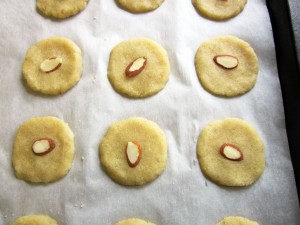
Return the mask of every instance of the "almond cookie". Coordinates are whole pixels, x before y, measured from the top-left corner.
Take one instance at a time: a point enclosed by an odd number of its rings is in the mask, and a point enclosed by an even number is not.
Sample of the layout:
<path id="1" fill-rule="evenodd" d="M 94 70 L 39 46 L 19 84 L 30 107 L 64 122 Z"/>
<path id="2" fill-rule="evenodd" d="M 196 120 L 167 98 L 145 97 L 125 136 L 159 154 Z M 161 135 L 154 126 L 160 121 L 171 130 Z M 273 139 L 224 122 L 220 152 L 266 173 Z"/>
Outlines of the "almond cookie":
<path id="1" fill-rule="evenodd" d="M 130 218 L 132 219 L 128 219 L 117 222 L 115 225 L 156 225 L 150 222 L 145 221 L 140 219 L 134 218 Z"/>
<path id="2" fill-rule="evenodd" d="M 119 184 L 126 185 L 142 185 L 150 182 L 157 178 L 164 170 L 166 166 L 167 156 L 167 142 L 163 131 L 159 127 L 158 125 L 151 121 L 141 118 L 135 117 L 137 118 L 131 118 L 113 123 L 108 130 L 102 140 L 99 147 L 99 152 L 101 165 L 110 177 Z"/>
<path id="3" fill-rule="evenodd" d="M 33 118 L 24 122 L 20 127 L 16 136 L 12 156 L 12 161 L 16 176 L 20 179 L 27 181 L 38 183 L 46 183 L 55 181 L 66 175 L 70 169 L 74 158 L 74 137 L 73 133 L 67 124 L 58 118 L 52 117 L 39 117 L 37 118 Z"/>
<path id="4" fill-rule="evenodd" d="M 116 0 L 116 1 L 120 7 L 121 6 L 124 9 L 130 12 L 135 13 L 141 13 L 150 11 L 154 10 L 160 6 L 164 1 L 165 0 Z"/>
<path id="5" fill-rule="evenodd" d="M 36 5 L 39 12 L 45 16 L 46 16 L 58 19 L 62 19 L 70 17 L 77 14 L 85 8 L 88 2 L 88 0 L 36 0 Z"/>
<path id="6" fill-rule="evenodd" d="M 219 21 L 226 20 L 235 16 L 239 14 L 244 8 L 247 2 L 247 0 L 192 0 L 192 2 L 197 11 L 203 16 L 213 20 L 217 20 Z"/>
<path id="7" fill-rule="evenodd" d="M 133 39 L 125 41 L 119 44 L 111 51 L 108 69 L 108 78 L 115 90 L 121 94 L 134 98 L 141 98 L 150 96 L 156 94 L 164 88 L 168 80 L 170 71 L 170 67 L 167 53 L 162 47 L 155 42 L 151 40 L 143 38 Z"/>
<path id="8" fill-rule="evenodd" d="M 225 217 L 222 221 L 215 225 L 260 225 L 257 222 L 246 219 L 246 218 L 234 216 L 230 216 L 232 217 Z"/>
<path id="9" fill-rule="evenodd" d="M 52 37 L 39 41 L 28 50 L 23 65 L 22 70 L 23 76 L 29 88 L 37 92 L 50 95 L 57 95 L 65 92 L 75 85 L 80 79 L 82 71 L 82 61 L 81 50 L 75 43 L 68 39 L 61 37 Z"/>
<path id="10" fill-rule="evenodd" d="M 257 180 L 263 172 L 265 167 L 264 143 L 255 129 L 247 122 L 243 120 L 235 118 L 226 118 L 228 119 L 214 121 L 203 129 L 199 137 L 197 145 L 197 154 L 200 166 L 205 175 L 217 184 L 227 186 L 248 186 Z"/>
<path id="11" fill-rule="evenodd" d="M 18 218 L 13 224 L 14 225 L 58 225 L 58 224 L 55 220 L 50 217 L 46 215 L 31 215 L 27 216 L 23 216 Z"/>
<path id="12" fill-rule="evenodd" d="M 229 36 L 222 36 L 205 41 L 198 49 L 195 58 L 196 72 L 201 83 L 206 90 L 215 95 L 231 97 L 241 95 L 247 92 L 253 88 L 255 84 L 259 68 L 257 56 L 251 46 L 246 42 L 236 37 L 227 35 Z"/>

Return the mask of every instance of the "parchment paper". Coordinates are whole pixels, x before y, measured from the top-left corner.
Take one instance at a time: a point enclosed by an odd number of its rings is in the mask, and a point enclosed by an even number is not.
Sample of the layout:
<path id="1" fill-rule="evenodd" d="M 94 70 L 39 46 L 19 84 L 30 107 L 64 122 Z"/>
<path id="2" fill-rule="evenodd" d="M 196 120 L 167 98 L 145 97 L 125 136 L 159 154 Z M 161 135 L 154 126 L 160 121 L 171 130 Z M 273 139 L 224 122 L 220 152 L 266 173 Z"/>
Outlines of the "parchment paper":
<path id="1" fill-rule="evenodd" d="M 264 0 L 250 0 L 240 15 L 226 22 L 211 21 L 200 16 L 196 11 L 189 0 L 166 0 L 161 7 L 151 13 L 141 14 L 132 14 L 117 7 L 113 0 L 90 0 L 85 10 L 78 15 L 66 20 L 60 21 L 51 20 L 40 15 L 36 10 L 34 0 L 0 0 L 0 21 L 1 25 L 0 38 L 0 125 L 0 225 L 11 224 L 19 216 L 31 214 L 47 214 L 57 220 L 60 225 L 68 225 L 95 224 L 112 225 L 119 220 L 132 217 L 136 217 L 151 221 L 159 225 L 214 225 L 226 216 L 235 215 L 243 216 L 256 221 L 263 225 L 298 225 L 300 220 L 300 215 L 293 173 L 286 136 L 283 107 L 275 57 L 275 53 L 270 22 Z M 263 139 L 266 147 L 266 169 L 261 178 L 249 188 L 226 188 L 218 186 L 206 179 L 200 170 L 196 156 L 196 142 L 203 127 L 214 120 L 235 117 L 244 119 L 252 123 Z M 113 182 L 104 172 L 99 164 L 98 149 L 99 142 L 112 122 L 134 116 L 140 116 L 156 122 L 165 132 L 168 142 L 168 157 L 167 168 L 160 177 L 148 185 L 130 188 L 121 186 Z M 68 175 L 57 182 L 46 185 L 35 185 L 16 179 L 11 163 L 11 156 L 14 139 L 18 128 L 25 120 L 35 117 L 49 115 L 59 117 L 68 123 L 75 134 L 76 154 L 73 165 Z M 259 58 L 260 69 L 256 85 L 248 94 L 234 98 L 222 98 L 211 95 L 201 86 L 196 75 L 194 64 L 194 57 L 197 49 L 202 42 L 210 38 L 227 34 L 235 35 L 251 44 Z M 149 98 L 138 100 L 125 98 L 114 91 L 107 78 L 107 66 L 111 49 L 121 41 L 135 37 L 147 37 L 159 43 L 167 50 L 171 66 L 170 78 L 165 88 L 158 94 Z M 47 97 L 31 92 L 25 85 L 21 75 L 21 68 L 27 49 L 40 40 L 51 36 L 63 36 L 69 38 L 79 45 L 83 52 L 84 70 L 80 82 L 65 94 L 55 97 Z"/>

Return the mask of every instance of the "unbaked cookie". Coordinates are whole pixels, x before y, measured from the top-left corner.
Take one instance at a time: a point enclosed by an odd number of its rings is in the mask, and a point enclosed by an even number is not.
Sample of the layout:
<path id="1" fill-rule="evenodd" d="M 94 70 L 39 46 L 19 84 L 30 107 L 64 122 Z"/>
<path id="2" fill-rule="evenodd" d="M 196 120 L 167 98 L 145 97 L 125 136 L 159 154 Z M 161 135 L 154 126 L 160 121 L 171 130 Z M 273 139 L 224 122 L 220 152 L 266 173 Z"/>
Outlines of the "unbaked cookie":
<path id="1" fill-rule="evenodd" d="M 156 225 L 150 222 L 145 221 L 140 219 L 134 218 L 130 218 L 132 219 L 128 219 L 117 222 L 115 225 Z"/>
<path id="2" fill-rule="evenodd" d="M 36 0 L 36 4 L 38 11 L 42 14 L 46 16 L 51 17 L 58 19 L 62 19 L 67 18 L 76 14 L 77 14 L 85 8 L 88 2 L 88 0 Z"/>
<path id="3" fill-rule="evenodd" d="M 82 57 L 80 48 L 73 42 L 67 38 L 59 37 L 51 37 L 38 42 L 28 50 L 22 68 L 23 76 L 30 89 L 37 92 L 50 95 L 57 95 L 65 92 L 75 85 L 80 79 L 82 71 Z"/>
<path id="4" fill-rule="evenodd" d="M 111 51 L 108 69 L 108 78 L 115 90 L 121 94 L 128 96 L 128 97 L 139 98 L 147 97 L 155 94 L 162 90 L 165 86 L 168 80 L 170 71 L 170 67 L 167 53 L 162 47 L 155 42 L 151 40 L 143 38 L 133 39 L 122 42 L 115 47 Z"/>
<path id="5" fill-rule="evenodd" d="M 230 216 L 232 217 L 226 217 L 221 221 L 217 224 L 215 225 L 260 225 L 257 222 L 246 219 L 246 218 L 234 216 Z"/>
<path id="6" fill-rule="evenodd" d="M 195 59 L 196 72 L 203 87 L 213 94 L 223 96 L 231 97 L 240 95 L 252 89 L 255 84 L 259 68 L 257 56 L 251 46 L 246 42 L 236 37 L 227 35 L 229 36 L 222 36 L 205 41 L 199 48 L 196 54 Z"/>
<path id="7" fill-rule="evenodd" d="M 263 172 L 265 167 L 264 143 L 255 129 L 247 122 L 243 120 L 235 118 L 229 118 L 222 120 L 218 120 L 213 122 L 204 128 L 199 137 L 197 145 L 197 154 L 200 166 L 206 176 L 218 184 L 226 186 L 248 186 L 257 180 Z"/>
<path id="8" fill-rule="evenodd" d="M 158 125 L 151 121 L 137 117 L 135 118 L 131 118 L 113 123 L 110 127 L 100 143 L 99 150 L 100 160 L 103 168 L 113 180 L 122 185 L 142 185 L 150 182 L 158 177 L 164 170 L 166 166 L 167 156 L 167 142 L 163 131 L 159 127 Z"/>
<path id="9" fill-rule="evenodd" d="M 20 127 L 16 136 L 12 156 L 12 161 L 16 176 L 21 179 L 32 182 L 41 183 L 46 183 L 55 181 L 66 175 L 70 169 L 74 158 L 74 137 L 73 133 L 67 124 L 58 118 L 52 117 L 39 117 L 37 118 L 33 118 L 24 122 Z"/>
<path id="10" fill-rule="evenodd" d="M 217 20 L 226 20 L 235 16 L 239 14 L 244 8 L 247 2 L 247 0 L 192 0 L 192 2 L 197 11 L 202 15 L 210 19 Z"/>
<path id="11" fill-rule="evenodd" d="M 116 0 L 117 4 L 126 10 L 133 13 L 141 13 L 150 11 L 154 10 L 160 6 L 164 1 L 165 0 Z"/>
<path id="12" fill-rule="evenodd" d="M 58 224 L 55 220 L 50 217 L 46 215 L 31 215 L 27 216 L 23 216 L 18 218 L 13 224 L 14 225 L 58 225 Z"/>

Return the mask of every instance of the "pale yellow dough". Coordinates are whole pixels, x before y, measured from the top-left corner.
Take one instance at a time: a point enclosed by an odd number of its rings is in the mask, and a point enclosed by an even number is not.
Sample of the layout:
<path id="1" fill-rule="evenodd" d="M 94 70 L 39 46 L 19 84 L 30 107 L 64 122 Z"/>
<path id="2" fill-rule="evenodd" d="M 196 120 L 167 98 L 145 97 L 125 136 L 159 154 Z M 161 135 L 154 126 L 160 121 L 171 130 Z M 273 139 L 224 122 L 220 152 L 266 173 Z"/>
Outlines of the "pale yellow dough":
<path id="1" fill-rule="evenodd" d="M 122 42 L 115 47 L 111 51 L 108 69 L 108 78 L 115 90 L 121 94 L 134 98 L 141 98 L 150 96 L 156 94 L 164 88 L 169 78 L 170 68 L 168 57 L 167 53 L 160 45 L 153 41 L 145 38 L 139 38 L 137 39 L 133 39 Z M 132 77 L 128 77 L 125 75 L 125 71 L 128 65 L 136 59 L 142 57 L 147 57 L 147 63 L 143 71 L 139 75 Z"/>
<path id="2" fill-rule="evenodd" d="M 226 186 L 248 186 L 257 180 L 263 173 L 265 166 L 265 161 L 264 144 L 257 131 L 253 128 L 251 124 L 243 120 L 235 118 L 226 118 L 228 119 L 214 121 L 205 127 L 200 134 L 197 145 L 197 154 L 200 166 L 204 174 L 213 181 L 218 184 Z M 224 143 L 234 145 L 242 151 L 243 155 L 243 161 L 231 161 L 222 156 L 220 152 L 220 148 Z"/>
<path id="3" fill-rule="evenodd" d="M 164 1 L 165 0 L 116 0 L 117 4 L 126 10 L 133 13 L 141 13 L 150 11 L 154 10 L 160 6 Z"/>
<path id="4" fill-rule="evenodd" d="M 226 217 L 221 221 L 217 224 L 215 225 L 260 225 L 257 222 L 253 221 L 250 220 L 242 217 L 234 216 L 230 216 L 232 217 Z"/>
<path id="5" fill-rule="evenodd" d="M 167 156 L 167 143 L 165 135 L 158 125 L 151 121 L 145 119 L 143 118 L 135 117 L 116 122 L 111 125 L 101 142 L 99 148 L 100 160 L 103 168 L 112 179 L 118 183 L 124 185 L 142 185 L 150 182 L 157 178 L 164 170 L 166 166 Z M 128 165 L 125 151 L 127 143 L 131 141 L 135 141 L 139 142 L 142 148 L 142 156 L 138 165 L 133 168 Z"/>
<path id="6" fill-rule="evenodd" d="M 29 88 L 37 92 L 49 95 L 57 95 L 65 92 L 75 85 L 80 79 L 82 71 L 82 57 L 80 48 L 76 44 L 70 40 L 66 38 L 60 37 L 51 37 L 38 42 L 30 48 L 27 52 L 23 65 L 22 70 L 23 76 Z M 62 60 L 62 65 L 55 71 L 48 73 L 43 72 L 40 68 L 40 65 L 44 62 L 42 61 L 54 57 L 60 57 Z"/>
<path id="7" fill-rule="evenodd" d="M 58 225 L 58 224 L 55 220 L 50 217 L 46 215 L 31 215 L 27 216 L 23 216 L 18 218 L 13 224 L 14 225 Z"/>
<path id="8" fill-rule="evenodd" d="M 44 15 L 50 17 L 58 19 L 64 19 L 72 16 L 77 14 L 85 8 L 88 2 L 88 0 L 36 0 L 36 5 L 39 12 Z"/>
<path id="9" fill-rule="evenodd" d="M 242 12 L 247 2 L 247 0 L 192 0 L 192 2 L 197 11 L 202 15 L 210 19 L 220 21 L 229 19 L 237 15 Z"/>
<path id="10" fill-rule="evenodd" d="M 198 48 L 195 59 L 196 72 L 201 83 L 205 89 L 215 95 L 231 97 L 240 95 L 246 93 L 254 87 L 259 69 L 258 59 L 252 47 L 246 42 L 234 36 L 226 35 L 228 36 L 220 36 L 206 41 Z M 213 59 L 219 55 L 230 55 L 238 58 L 239 62 L 238 66 L 233 69 L 225 69 L 216 64 Z"/>
<path id="11" fill-rule="evenodd" d="M 37 117 L 26 121 L 20 126 L 15 139 L 12 157 L 12 161 L 16 176 L 20 179 L 27 181 L 38 183 L 46 183 L 55 181 L 66 175 L 70 169 L 74 158 L 74 137 L 73 133 L 67 124 L 58 118 L 52 117 Z M 32 148 L 34 142 L 43 138 L 49 138 L 55 141 L 56 147 L 49 153 L 42 156 L 38 156 L 33 153 Z"/>
<path id="12" fill-rule="evenodd" d="M 130 218 L 132 219 L 128 219 L 117 222 L 115 225 L 155 225 L 154 223 L 148 222 L 140 219 L 134 218 Z"/>

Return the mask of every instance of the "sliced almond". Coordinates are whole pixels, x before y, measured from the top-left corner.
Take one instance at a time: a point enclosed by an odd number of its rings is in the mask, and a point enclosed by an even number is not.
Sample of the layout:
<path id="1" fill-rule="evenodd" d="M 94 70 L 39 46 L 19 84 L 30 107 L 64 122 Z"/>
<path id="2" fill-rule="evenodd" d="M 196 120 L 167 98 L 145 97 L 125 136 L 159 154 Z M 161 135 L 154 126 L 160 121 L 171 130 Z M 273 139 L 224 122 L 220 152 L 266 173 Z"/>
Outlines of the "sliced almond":
<path id="1" fill-rule="evenodd" d="M 55 148 L 55 144 L 54 140 L 47 138 L 43 138 L 35 141 L 32 146 L 32 150 L 35 155 L 41 156 L 45 155 L 49 153 Z"/>
<path id="2" fill-rule="evenodd" d="M 239 161 L 243 160 L 243 156 L 242 152 L 237 146 L 230 144 L 224 144 L 220 147 L 220 151 L 221 155 L 227 159 L 234 161 Z"/>
<path id="3" fill-rule="evenodd" d="M 126 149 L 126 153 L 127 161 L 130 167 L 136 167 L 139 163 L 141 159 L 142 153 L 142 149 L 140 144 L 136 141 L 131 141 L 127 143 Z"/>
<path id="4" fill-rule="evenodd" d="M 237 57 L 230 55 L 218 55 L 213 58 L 213 59 L 216 64 L 221 67 L 225 69 L 233 69 L 237 67 L 239 63 L 239 59 Z"/>
<path id="5" fill-rule="evenodd" d="M 60 68 L 60 67 L 62 64 L 62 58 L 58 57 L 53 57 L 48 59 L 47 59 L 43 61 L 40 65 L 40 70 L 46 73 L 54 72 L 55 71 Z"/>
<path id="6" fill-rule="evenodd" d="M 147 63 L 147 58 L 145 57 L 141 57 L 136 59 L 128 65 L 125 71 L 125 75 L 129 77 L 132 77 L 137 75 L 141 73 L 145 67 Z"/>

